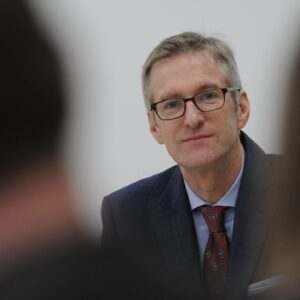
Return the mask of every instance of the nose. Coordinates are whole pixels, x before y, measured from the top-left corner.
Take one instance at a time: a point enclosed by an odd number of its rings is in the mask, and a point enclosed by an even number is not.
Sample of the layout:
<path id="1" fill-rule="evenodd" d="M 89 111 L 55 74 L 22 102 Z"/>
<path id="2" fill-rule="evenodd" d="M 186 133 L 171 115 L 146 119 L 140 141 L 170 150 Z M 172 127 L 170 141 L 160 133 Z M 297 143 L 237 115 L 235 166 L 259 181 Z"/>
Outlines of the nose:
<path id="1" fill-rule="evenodd" d="M 194 101 L 187 101 L 186 104 L 186 109 L 184 117 L 184 121 L 185 125 L 191 127 L 191 128 L 195 128 L 202 125 L 204 121 L 204 117 L 203 112 L 202 112 L 197 108 L 193 102 Z"/>

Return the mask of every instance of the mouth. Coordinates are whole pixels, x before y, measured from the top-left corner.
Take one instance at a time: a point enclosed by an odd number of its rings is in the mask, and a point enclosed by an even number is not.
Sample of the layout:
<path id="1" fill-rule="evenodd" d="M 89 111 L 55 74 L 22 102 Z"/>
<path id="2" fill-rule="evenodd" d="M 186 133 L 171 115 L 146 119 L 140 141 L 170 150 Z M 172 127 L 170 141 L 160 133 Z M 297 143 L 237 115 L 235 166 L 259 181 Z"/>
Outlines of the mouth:
<path id="1" fill-rule="evenodd" d="M 204 140 L 208 138 L 212 137 L 212 135 L 194 135 L 196 136 L 191 136 L 184 139 L 181 141 L 184 142 L 197 141 Z"/>

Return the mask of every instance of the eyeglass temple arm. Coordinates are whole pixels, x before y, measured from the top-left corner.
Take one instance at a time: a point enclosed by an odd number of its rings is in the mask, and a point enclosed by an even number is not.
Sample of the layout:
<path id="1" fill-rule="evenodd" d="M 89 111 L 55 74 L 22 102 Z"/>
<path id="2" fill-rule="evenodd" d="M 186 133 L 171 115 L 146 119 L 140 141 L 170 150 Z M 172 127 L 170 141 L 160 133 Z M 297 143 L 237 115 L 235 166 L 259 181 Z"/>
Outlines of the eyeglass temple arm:
<path id="1" fill-rule="evenodd" d="M 229 92 L 240 91 L 241 89 L 242 88 L 234 87 L 228 87 L 230 88 L 226 88 L 227 92 Z"/>

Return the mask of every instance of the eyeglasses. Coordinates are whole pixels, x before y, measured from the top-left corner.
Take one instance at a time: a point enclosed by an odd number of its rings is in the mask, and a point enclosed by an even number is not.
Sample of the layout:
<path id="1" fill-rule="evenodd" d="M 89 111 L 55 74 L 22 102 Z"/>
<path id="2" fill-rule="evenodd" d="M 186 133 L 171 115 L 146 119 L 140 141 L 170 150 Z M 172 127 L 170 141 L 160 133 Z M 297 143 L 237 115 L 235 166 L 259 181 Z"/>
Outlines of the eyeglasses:
<path id="1" fill-rule="evenodd" d="M 159 118 L 162 120 L 171 120 L 176 119 L 181 117 L 185 114 L 186 110 L 186 103 L 191 100 L 199 111 L 206 112 L 217 110 L 223 107 L 225 102 L 225 94 L 228 92 L 233 92 L 240 91 L 240 88 L 218 88 L 210 89 L 202 91 L 191 97 L 183 99 L 182 98 L 174 99 L 170 99 L 162 100 L 151 105 L 151 110 L 154 110 Z"/>

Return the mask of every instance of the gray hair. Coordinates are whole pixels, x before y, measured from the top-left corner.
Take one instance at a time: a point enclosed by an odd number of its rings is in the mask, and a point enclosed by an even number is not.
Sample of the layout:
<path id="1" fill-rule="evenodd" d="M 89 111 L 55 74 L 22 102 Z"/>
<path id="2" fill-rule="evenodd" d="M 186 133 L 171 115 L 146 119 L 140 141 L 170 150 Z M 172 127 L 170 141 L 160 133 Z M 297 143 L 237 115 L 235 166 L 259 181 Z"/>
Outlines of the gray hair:
<path id="1" fill-rule="evenodd" d="M 193 32 L 186 32 L 172 36 L 164 40 L 150 53 L 143 66 L 142 77 L 142 84 L 144 100 L 147 110 L 149 110 L 152 101 L 150 87 L 150 75 L 153 64 L 165 58 L 171 57 L 178 54 L 191 51 L 206 51 L 221 64 L 221 66 L 224 72 L 226 83 L 233 87 L 241 87 L 241 82 L 233 51 L 224 41 L 214 37 L 206 37 L 203 35 Z"/>

